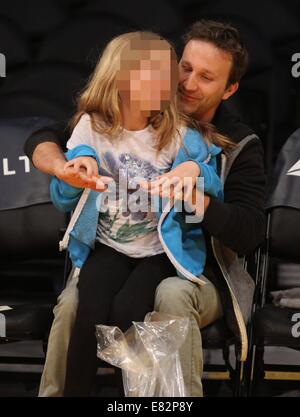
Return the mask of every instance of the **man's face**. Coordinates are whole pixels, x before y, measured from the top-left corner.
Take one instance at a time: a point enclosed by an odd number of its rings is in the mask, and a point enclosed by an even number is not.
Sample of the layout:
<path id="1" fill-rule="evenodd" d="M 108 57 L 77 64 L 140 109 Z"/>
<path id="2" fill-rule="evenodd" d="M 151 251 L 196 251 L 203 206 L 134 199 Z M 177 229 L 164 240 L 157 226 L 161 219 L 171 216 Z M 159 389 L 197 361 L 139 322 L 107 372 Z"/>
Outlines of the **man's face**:
<path id="1" fill-rule="evenodd" d="M 232 64 L 232 59 L 230 54 L 216 47 L 211 43 L 200 40 L 191 40 L 186 45 L 181 59 L 179 63 L 179 75 L 178 102 L 180 110 L 185 113 L 193 116 L 197 119 L 211 119 L 216 109 L 222 101 L 230 97 L 237 90 L 238 82 L 227 87 L 228 80 Z"/>

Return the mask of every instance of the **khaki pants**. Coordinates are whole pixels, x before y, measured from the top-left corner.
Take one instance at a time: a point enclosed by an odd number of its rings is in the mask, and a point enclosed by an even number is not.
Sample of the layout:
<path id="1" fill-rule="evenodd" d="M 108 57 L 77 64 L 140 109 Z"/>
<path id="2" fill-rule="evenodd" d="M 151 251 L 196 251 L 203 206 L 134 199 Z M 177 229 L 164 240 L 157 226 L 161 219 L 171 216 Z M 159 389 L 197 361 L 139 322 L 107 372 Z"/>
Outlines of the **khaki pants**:
<path id="1" fill-rule="evenodd" d="M 178 316 L 190 318 L 190 325 L 187 337 L 179 352 L 180 359 L 186 391 L 188 396 L 192 396 L 199 397 L 203 396 L 202 380 L 203 368 L 203 357 L 201 333 L 200 329 L 206 326 L 222 316 L 222 309 L 220 299 L 217 291 L 214 285 L 209 282 L 205 285 L 201 286 L 195 283 L 175 277 L 165 279 L 161 282 L 156 291 L 155 304 L 155 311 Z"/>
<path id="2" fill-rule="evenodd" d="M 154 310 L 168 314 L 190 318 L 190 328 L 186 340 L 180 350 L 180 357 L 185 384 L 188 395 L 193 396 L 203 396 L 202 386 L 203 359 L 201 333 L 200 329 L 222 316 L 222 309 L 218 293 L 213 284 L 209 283 L 203 286 L 175 277 L 164 279 L 156 290 L 155 306 Z M 72 273 L 67 283 L 66 287 L 58 298 L 58 303 L 54 309 L 54 319 L 49 337 L 47 355 L 40 385 L 39 396 L 44 397 L 59 397 L 63 395 L 65 379 L 68 348 L 72 329 L 75 320 L 78 302 L 78 293 L 77 289 L 78 275 Z"/>
<path id="3" fill-rule="evenodd" d="M 49 336 L 47 354 L 39 389 L 39 397 L 59 397 L 63 396 L 65 380 L 67 357 L 68 348 L 71 335 L 72 328 L 75 321 L 78 302 L 78 292 L 77 288 L 78 276 L 78 272 L 73 270 L 70 275 L 66 286 L 58 298 L 58 302 L 53 311 L 54 315 L 54 319 Z"/>

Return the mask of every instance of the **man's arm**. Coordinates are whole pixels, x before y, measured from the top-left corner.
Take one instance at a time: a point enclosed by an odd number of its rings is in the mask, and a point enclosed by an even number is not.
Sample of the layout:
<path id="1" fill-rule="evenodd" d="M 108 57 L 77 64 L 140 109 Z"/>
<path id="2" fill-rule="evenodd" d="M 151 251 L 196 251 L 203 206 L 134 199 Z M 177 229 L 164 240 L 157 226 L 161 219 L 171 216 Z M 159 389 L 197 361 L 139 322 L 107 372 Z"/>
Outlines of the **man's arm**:
<path id="1" fill-rule="evenodd" d="M 63 152 L 61 148 L 57 143 L 50 141 L 46 141 L 37 145 L 32 155 L 32 162 L 35 167 L 41 171 L 50 175 L 55 176 L 59 176 L 59 173 L 63 170 L 66 160 Z"/>
<path id="2" fill-rule="evenodd" d="M 66 160 L 63 152 L 66 148 L 66 144 L 70 135 L 69 129 L 67 127 L 66 123 L 58 123 L 50 127 L 33 132 L 27 140 L 24 146 L 25 153 L 31 161 L 34 166 L 41 171 L 62 180 L 72 186 L 79 188 L 90 188 L 99 191 L 103 191 L 106 189 L 106 185 L 102 183 L 100 176 L 97 182 L 96 178 L 86 177 L 84 168 L 75 169 L 71 168 L 65 169 Z"/>
<path id="3" fill-rule="evenodd" d="M 32 133 L 25 142 L 24 149 L 25 154 L 26 154 L 36 168 L 45 173 L 55 176 L 57 169 L 61 169 L 66 162 L 64 157 L 63 150 L 66 146 L 68 131 L 66 122 L 60 122 L 38 130 Z"/>
<path id="4" fill-rule="evenodd" d="M 70 133 L 66 122 L 60 122 L 38 130 L 32 133 L 25 142 L 24 149 L 25 153 L 35 167 L 43 172 L 54 175 L 54 166 L 53 162 L 57 162 L 57 164 L 61 166 L 65 161 L 63 152 L 66 148 L 66 144 Z"/>
<path id="5" fill-rule="evenodd" d="M 209 234 L 217 238 L 224 244 L 240 254 L 247 254 L 256 248 L 263 239 L 265 230 L 265 215 L 264 211 L 265 193 L 265 180 L 263 156 L 263 149 L 259 140 L 253 140 L 248 143 L 234 162 L 225 183 L 224 192 L 224 204 L 217 199 L 210 197 L 208 206 L 206 210 L 202 224 Z"/>

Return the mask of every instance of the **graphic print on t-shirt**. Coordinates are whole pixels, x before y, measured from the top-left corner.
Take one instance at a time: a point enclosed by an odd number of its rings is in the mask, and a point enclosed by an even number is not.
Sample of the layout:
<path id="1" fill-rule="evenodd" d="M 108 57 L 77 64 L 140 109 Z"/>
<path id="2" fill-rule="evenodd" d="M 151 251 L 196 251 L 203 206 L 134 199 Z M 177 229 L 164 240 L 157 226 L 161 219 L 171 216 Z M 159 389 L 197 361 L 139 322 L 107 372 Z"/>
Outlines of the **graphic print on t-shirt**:
<path id="1" fill-rule="evenodd" d="M 151 124 L 139 131 L 129 131 L 125 129 L 118 135 L 112 137 L 93 129 L 90 115 L 84 114 L 75 127 L 67 144 L 68 150 L 80 145 L 86 145 L 93 148 L 99 157 L 99 174 L 114 178 L 114 185 L 118 190 L 119 173 L 128 179 L 130 188 L 126 194 L 128 207 L 126 207 L 126 199 L 117 201 L 118 196 L 114 197 L 111 202 L 110 212 L 104 213 L 100 211 L 96 237 L 96 241 L 103 243 L 131 257 L 141 257 L 152 256 L 164 252 L 157 230 L 158 219 L 155 213 L 149 210 L 159 199 L 152 196 L 152 204 L 148 206 L 148 200 L 147 195 L 141 194 L 143 190 L 137 190 L 134 179 L 136 175 L 149 181 L 170 170 L 180 147 L 185 133 L 185 128 L 181 129 L 167 146 L 157 152 L 157 140 L 156 133 Z M 143 203 L 133 210 L 128 201 L 135 201 L 139 194 Z M 122 208 L 122 213 L 118 212 L 117 205 Z M 139 208 L 145 205 L 143 211 Z M 101 197 L 98 201 L 105 199 Z"/>
<path id="2" fill-rule="evenodd" d="M 102 239 L 111 239 L 119 243 L 127 243 L 132 242 L 138 237 L 142 237 L 156 230 L 157 224 L 155 214 L 150 212 L 149 208 L 151 203 L 150 196 L 147 198 L 148 204 L 141 206 L 140 210 L 129 210 L 134 204 L 138 204 L 136 193 L 140 186 L 136 183 L 138 178 L 142 178 L 148 181 L 154 180 L 157 176 L 162 174 L 165 170 L 159 169 L 155 167 L 149 162 L 138 157 L 131 153 L 120 153 L 117 160 L 111 151 L 106 151 L 103 155 L 107 169 L 100 168 L 100 175 L 110 176 L 114 179 L 116 188 L 114 195 L 115 199 L 114 201 L 111 194 L 107 193 L 107 199 L 104 195 L 102 199 L 101 211 L 99 215 L 99 233 Z M 125 207 L 122 203 L 122 194 L 124 185 L 126 187 L 127 197 L 127 203 Z"/>

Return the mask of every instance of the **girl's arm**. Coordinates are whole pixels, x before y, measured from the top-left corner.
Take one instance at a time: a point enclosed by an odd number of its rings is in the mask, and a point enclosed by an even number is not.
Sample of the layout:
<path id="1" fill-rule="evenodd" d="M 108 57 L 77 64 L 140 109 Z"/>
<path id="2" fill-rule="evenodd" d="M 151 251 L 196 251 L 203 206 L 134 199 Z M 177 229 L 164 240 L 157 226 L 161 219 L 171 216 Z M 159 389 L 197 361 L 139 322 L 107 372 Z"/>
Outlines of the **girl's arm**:
<path id="1" fill-rule="evenodd" d="M 209 148 L 198 132 L 188 129 L 185 135 L 183 144 L 180 148 L 173 163 L 171 171 L 160 176 L 149 184 L 144 181 L 140 185 L 146 189 L 150 189 L 151 193 L 164 197 L 175 198 L 181 200 L 190 201 L 192 193 L 195 187 L 207 194 L 222 200 L 223 196 L 222 183 L 216 171 L 216 162 L 214 157 L 222 150 L 214 145 Z M 203 177 L 203 183 L 201 180 Z"/>
<path id="2" fill-rule="evenodd" d="M 188 129 L 184 137 L 184 141 L 176 157 L 172 167 L 172 171 L 183 162 L 188 162 L 189 161 L 197 164 L 199 171 L 199 175 L 194 175 L 195 183 L 200 185 L 199 189 L 203 192 L 211 196 L 218 198 L 223 199 L 223 189 L 220 177 L 218 176 L 216 168 L 216 161 L 215 156 L 223 151 L 222 149 L 214 145 L 208 145 L 202 136 L 198 131 L 192 129 Z M 197 177 L 203 178 L 203 188 L 200 180 L 196 182 Z"/>
<path id="3" fill-rule="evenodd" d="M 82 193 L 83 188 L 74 187 L 61 180 L 54 176 L 50 185 L 50 192 L 51 198 L 55 206 L 59 209 L 65 212 L 70 211 L 75 207 Z M 80 145 L 66 152 L 65 156 L 68 161 L 71 161 L 66 164 L 66 170 L 75 169 L 74 166 L 77 168 L 78 161 L 76 162 L 75 158 L 80 160 L 82 165 L 82 157 L 89 158 L 93 158 L 93 161 L 96 161 L 98 169 L 100 165 L 100 161 L 94 149 L 87 145 Z M 80 175 L 80 172 L 77 173 Z"/>
<path id="4" fill-rule="evenodd" d="M 53 178 L 50 185 L 50 195 L 55 206 L 62 211 L 71 211 L 76 205 L 81 195 L 84 188 L 91 188 L 100 192 L 106 190 L 106 184 L 110 182 L 109 178 L 97 175 L 99 174 L 100 161 L 94 147 L 94 137 L 92 129 L 90 117 L 88 114 L 83 114 L 79 121 L 73 130 L 72 134 L 66 145 L 69 150 L 64 154 L 68 162 L 60 169 L 65 172 L 62 176 Z M 73 179 L 67 183 L 64 179 Z M 79 188 L 77 184 L 81 184 Z"/>

